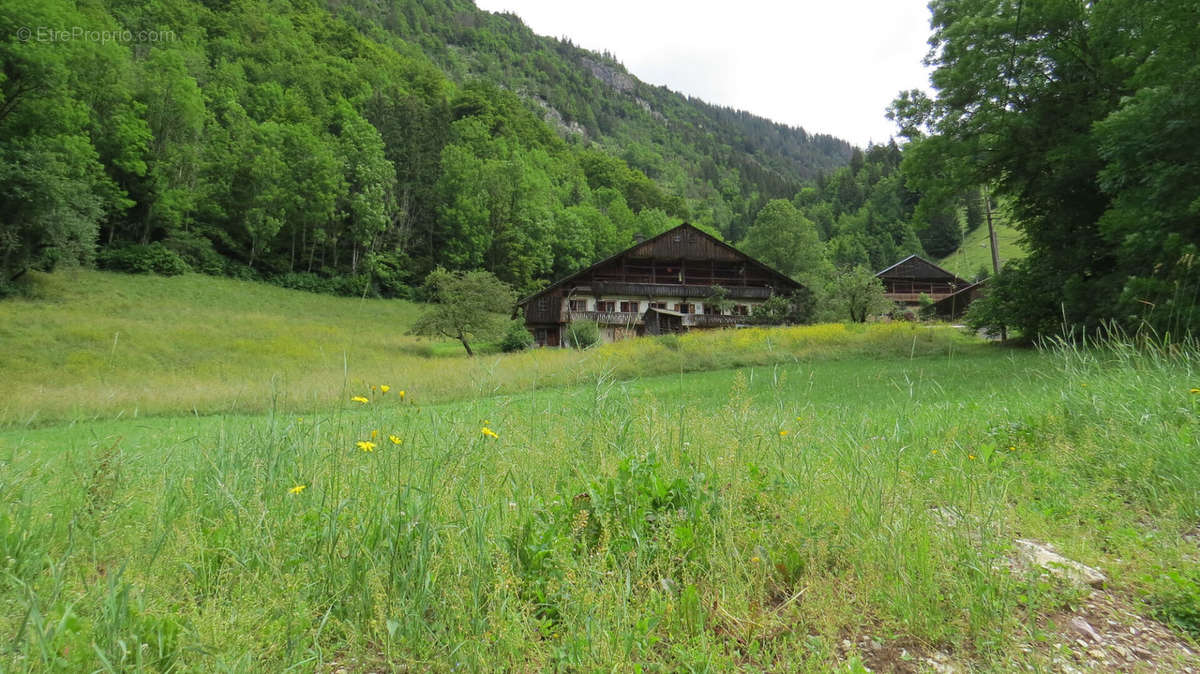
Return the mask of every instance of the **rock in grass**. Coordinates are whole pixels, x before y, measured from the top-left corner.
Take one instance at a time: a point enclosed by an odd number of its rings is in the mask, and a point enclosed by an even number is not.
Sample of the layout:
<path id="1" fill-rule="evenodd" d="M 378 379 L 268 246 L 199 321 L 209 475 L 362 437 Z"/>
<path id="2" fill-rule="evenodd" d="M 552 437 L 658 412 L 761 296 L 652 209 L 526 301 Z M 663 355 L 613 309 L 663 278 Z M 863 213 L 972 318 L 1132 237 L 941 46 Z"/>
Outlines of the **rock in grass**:
<path id="1" fill-rule="evenodd" d="M 1098 570 L 1062 556 L 1046 545 L 1035 541 L 1024 539 L 1015 539 L 1016 549 L 1021 561 L 1027 566 L 1035 566 L 1045 569 L 1054 575 L 1074 583 L 1088 585 L 1099 588 L 1107 582 L 1107 577 Z"/>

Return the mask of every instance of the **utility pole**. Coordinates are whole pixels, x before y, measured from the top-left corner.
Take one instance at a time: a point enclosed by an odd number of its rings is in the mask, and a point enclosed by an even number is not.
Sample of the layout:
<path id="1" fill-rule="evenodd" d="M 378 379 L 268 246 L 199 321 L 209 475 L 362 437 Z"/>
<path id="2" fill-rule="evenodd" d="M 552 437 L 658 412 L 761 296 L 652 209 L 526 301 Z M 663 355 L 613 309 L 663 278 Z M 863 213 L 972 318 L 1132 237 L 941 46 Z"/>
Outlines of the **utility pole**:
<path id="1" fill-rule="evenodd" d="M 992 213 L 990 205 L 990 194 L 987 190 L 983 190 L 983 195 L 985 203 L 985 211 L 988 228 L 993 270 L 993 277 L 999 274 L 1000 268 L 997 239 L 992 217 Z M 1006 326 L 1001 325 L 1001 337 L 1002 343 L 1007 342 L 1007 333 Z"/>

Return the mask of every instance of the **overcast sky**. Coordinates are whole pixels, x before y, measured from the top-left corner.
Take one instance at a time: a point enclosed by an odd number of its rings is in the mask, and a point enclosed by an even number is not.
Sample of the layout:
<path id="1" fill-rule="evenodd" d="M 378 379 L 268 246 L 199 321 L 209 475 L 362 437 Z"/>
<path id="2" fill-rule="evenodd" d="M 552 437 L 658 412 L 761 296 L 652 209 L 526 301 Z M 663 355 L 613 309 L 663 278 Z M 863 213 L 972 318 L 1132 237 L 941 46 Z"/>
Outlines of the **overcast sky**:
<path id="1" fill-rule="evenodd" d="M 609 51 L 639 79 L 714 103 L 736 108 L 817 133 L 829 133 L 864 147 L 869 141 L 884 142 L 897 131 L 885 117 L 886 107 L 901 89 L 928 88 L 928 71 L 920 62 L 927 51 L 929 12 L 923 0 L 650 0 L 475 0 L 482 10 L 514 12 L 538 34 L 570 38 L 574 44 L 596 51 Z"/>

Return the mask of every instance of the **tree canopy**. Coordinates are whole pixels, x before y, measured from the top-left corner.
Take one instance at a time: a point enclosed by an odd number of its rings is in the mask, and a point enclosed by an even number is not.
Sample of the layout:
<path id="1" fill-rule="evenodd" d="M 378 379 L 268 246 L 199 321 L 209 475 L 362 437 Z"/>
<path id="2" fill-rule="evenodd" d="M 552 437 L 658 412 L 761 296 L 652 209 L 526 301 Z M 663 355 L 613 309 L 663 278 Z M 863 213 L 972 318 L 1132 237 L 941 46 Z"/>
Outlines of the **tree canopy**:
<path id="1" fill-rule="evenodd" d="M 1131 330 L 1144 326 L 1177 334 L 1200 328 L 1200 316 L 1195 310 L 1200 271 L 1193 263 L 1200 240 L 1200 162 L 1191 148 L 1198 126 L 1195 110 L 1200 98 L 1194 54 L 1200 42 L 1195 24 L 1200 2 L 1116 0 L 1083 4 L 1064 0 L 934 0 L 930 58 L 935 98 L 908 91 L 897 99 L 891 111 L 912 143 L 903 164 L 913 184 L 953 191 L 981 185 L 1009 198 L 1030 257 L 1008 266 L 976 313 L 976 322 L 1009 324 L 1030 338 L 1083 327 L 1085 331 L 1116 326 Z"/>
<path id="2" fill-rule="evenodd" d="M 508 324 L 507 316 L 512 310 L 517 297 L 509 286 L 487 271 L 452 272 L 438 267 L 426 279 L 424 288 L 432 304 L 418 319 L 410 329 L 411 335 L 440 336 L 460 341 L 469 356 L 475 355 L 470 346 L 471 340 L 492 340 L 501 338 Z"/>

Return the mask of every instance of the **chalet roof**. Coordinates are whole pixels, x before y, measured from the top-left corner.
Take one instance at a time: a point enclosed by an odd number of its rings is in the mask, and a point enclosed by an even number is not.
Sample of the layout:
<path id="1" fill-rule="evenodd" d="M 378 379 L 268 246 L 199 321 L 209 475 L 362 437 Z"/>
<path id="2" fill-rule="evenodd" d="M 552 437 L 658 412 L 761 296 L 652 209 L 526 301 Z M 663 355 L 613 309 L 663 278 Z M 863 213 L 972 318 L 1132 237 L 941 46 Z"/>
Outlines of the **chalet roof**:
<path id="1" fill-rule="evenodd" d="M 969 284 L 970 282 L 917 255 L 910 255 L 899 262 L 877 273 L 876 278 L 895 278 L 906 279 L 913 278 L 946 280 L 959 284 Z"/>
<path id="2" fill-rule="evenodd" d="M 791 278 L 752 258 L 734 247 L 687 223 L 683 223 L 660 234 L 638 242 L 621 251 L 599 261 L 581 270 L 556 281 L 545 288 L 518 301 L 518 306 L 524 305 L 533 298 L 560 287 L 609 263 L 616 260 L 640 247 L 646 246 L 656 241 L 680 232 L 689 231 L 694 232 L 708 239 L 718 246 L 728 249 L 748 263 L 764 271 L 781 285 L 793 289 L 803 287 Z"/>

